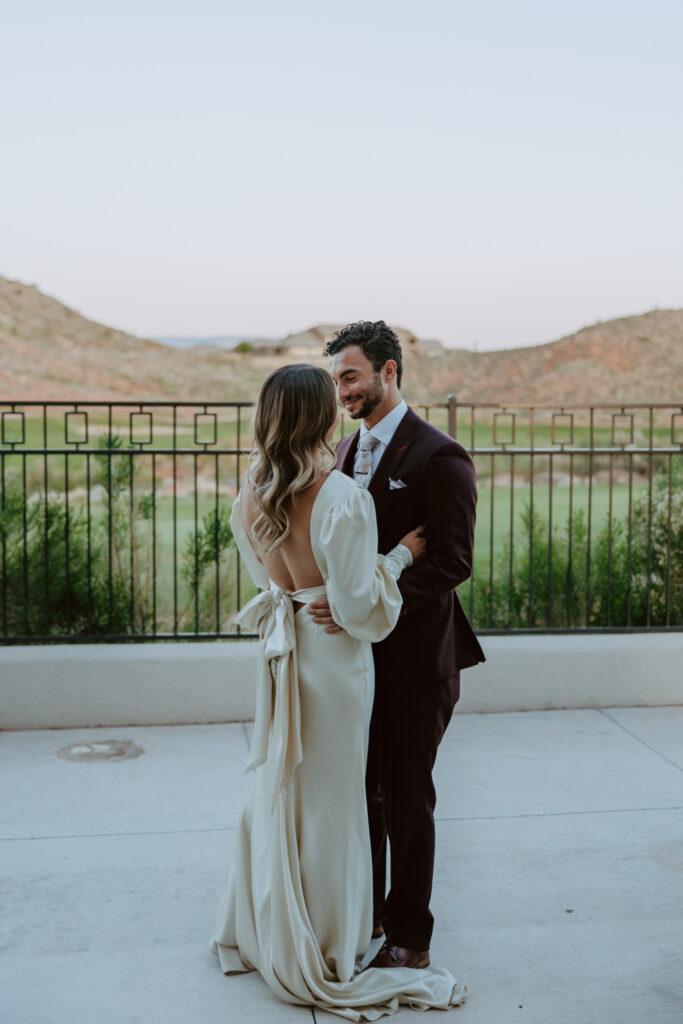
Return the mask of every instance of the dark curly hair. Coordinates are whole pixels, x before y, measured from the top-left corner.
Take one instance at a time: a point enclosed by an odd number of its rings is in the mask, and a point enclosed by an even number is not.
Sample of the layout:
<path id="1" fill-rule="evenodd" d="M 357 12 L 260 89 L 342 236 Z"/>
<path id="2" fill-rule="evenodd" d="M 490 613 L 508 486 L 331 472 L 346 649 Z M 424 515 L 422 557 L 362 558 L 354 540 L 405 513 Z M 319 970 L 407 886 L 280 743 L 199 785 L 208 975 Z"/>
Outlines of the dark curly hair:
<path id="1" fill-rule="evenodd" d="M 331 356 L 351 345 L 358 345 L 365 356 L 372 364 L 375 372 L 379 373 L 385 362 L 390 359 L 397 364 L 397 384 L 400 389 L 402 374 L 402 354 L 398 335 L 382 320 L 374 322 L 362 321 L 349 324 L 335 335 L 327 344 L 324 351 L 324 355 Z"/>

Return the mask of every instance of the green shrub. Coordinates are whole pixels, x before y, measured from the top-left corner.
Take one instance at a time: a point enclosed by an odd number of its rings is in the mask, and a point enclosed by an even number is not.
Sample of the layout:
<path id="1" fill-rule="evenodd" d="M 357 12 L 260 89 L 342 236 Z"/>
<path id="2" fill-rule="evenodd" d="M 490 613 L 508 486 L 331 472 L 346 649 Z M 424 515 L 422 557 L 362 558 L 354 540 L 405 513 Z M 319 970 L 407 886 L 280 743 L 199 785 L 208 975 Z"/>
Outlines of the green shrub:
<path id="1" fill-rule="evenodd" d="M 101 488 L 102 500 L 86 508 L 67 501 L 66 496 L 34 495 L 27 500 L 17 480 L 6 480 L 0 512 L 0 630 L 8 637 L 93 636 L 144 634 L 172 629 L 169 622 L 155 621 L 154 586 L 158 571 L 159 552 L 153 541 L 153 496 L 139 486 L 140 468 L 135 452 L 123 449 L 123 439 L 117 435 L 99 438 L 99 447 L 114 451 L 95 455 L 91 485 Z M 199 530 L 188 538 L 181 572 L 186 588 L 186 604 L 178 616 L 179 632 L 216 628 L 216 571 L 221 572 L 219 596 L 222 617 L 236 609 L 234 585 L 227 582 L 235 576 L 233 541 L 229 523 L 229 507 L 206 515 Z"/>
<path id="2" fill-rule="evenodd" d="M 107 635 L 125 633 L 129 626 L 129 599 L 119 574 L 113 574 L 109 587 L 108 558 L 104 533 L 98 523 L 92 523 L 89 531 L 85 510 L 68 507 L 64 500 L 56 498 L 27 502 L 16 486 L 5 492 L 5 506 L 0 515 L 0 538 L 4 546 L 4 571 L 0 565 L 0 589 L 2 593 L 2 631 L 8 636 L 53 636 L 67 634 Z"/>
<path id="3" fill-rule="evenodd" d="M 98 438 L 99 447 L 116 450 L 117 454 L 95 454 L 94 482 L 105 492 L 103 504 L 91 516 L 95 529 L 104 535 L 103 544 L 107 553 L 107 569 L 100 583 L 108 589 L 109 567 L 111 562 L 111 574 L 117 588 L 127 594 L 128 612 L 127 628 L 120 632 L 147 633 L 154 631 L 153 610 L 153 582 L 157 569 L 155 562 L 150 526 L 151 510 L 151 495 L 135 487 L 139 471 L 139 463 L 133 451 L 125 452 L 123 448 L 124 441 L 120 434 Z"/>
<path id="4" fill-rule="evenodd" d="M 527 507 L 522 514 L 519 534 L 494 557 L 491 578 L 480 573 L 473 581 L 473 623 L 480 629 L 611 627 L 683 625 L 683 483 L 680 468 L 674 472 L 660 471 L 653 482 L 651 499 L 647 491 L 633 503 L 630 534 L 627 522 L 614 518 L 604 520 L 589 538 L 585 513 L 581 510 L 550 534 L 547 522 Z"/>
<path id="5" fill-rule="evenodd" d="M 231 510 L 223 506 L 216 510 L 209 511 L 203 518 L 201 527 L 188 536 L 184 553 L 181 574 L 190 592 L 191 597 L 181 615 L 181 621 L 186 625 L 191 624 L 196 631 L 205 631 L 220 628 L 220 620 L 226 611 L 236 611 L 236 606 L 233 583 L 234 574 L 225 563 L 225 555 L 235 546 L 229 520 Z"/>

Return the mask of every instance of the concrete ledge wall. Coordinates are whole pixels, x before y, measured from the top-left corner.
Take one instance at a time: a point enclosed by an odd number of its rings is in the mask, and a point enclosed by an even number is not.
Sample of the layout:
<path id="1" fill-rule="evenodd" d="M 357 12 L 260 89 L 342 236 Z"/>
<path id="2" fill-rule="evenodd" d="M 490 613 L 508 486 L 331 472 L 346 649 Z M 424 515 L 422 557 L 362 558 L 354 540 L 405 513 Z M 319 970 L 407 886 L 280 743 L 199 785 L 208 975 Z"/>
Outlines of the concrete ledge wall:
<path id="1" fill-rule="evenodd" d="M 202 723 L 249 720 L 253 715 L 253 683 L 257 644 L 253 641 L 226 642 L 8 647 L 0 649 L 0 729 L 19 729 Z M 576 636 L 502 636 L 482 638 L 488 662 L 463 672 L 459 713 L 623 706 L 683 704 L 683 633 Z"/>

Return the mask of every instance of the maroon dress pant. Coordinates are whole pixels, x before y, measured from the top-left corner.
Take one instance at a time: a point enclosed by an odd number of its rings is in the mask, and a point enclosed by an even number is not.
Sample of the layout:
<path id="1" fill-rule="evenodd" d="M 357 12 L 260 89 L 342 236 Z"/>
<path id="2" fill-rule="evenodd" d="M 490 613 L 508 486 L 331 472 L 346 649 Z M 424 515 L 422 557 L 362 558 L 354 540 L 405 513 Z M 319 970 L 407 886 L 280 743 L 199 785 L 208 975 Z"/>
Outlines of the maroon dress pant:
<path id="1" fill-rule="evenodd" d="M 374 703 L 370 731 L 366 784 L 373 868 L 374 920 L 382 922 L 387 942 L 413 950 L 429 950 L 434 918 L 429 910 L 434 866 L 435 837 L 434 814 L 436 796 L 432 775 L 438 747 L 450 720 L 459 695 L 459 673 L 437 681 L 391 678 L 382 673 L 376 678 Z M 390 852 L 390 889 L 386 892 L 387 838 Z"/>

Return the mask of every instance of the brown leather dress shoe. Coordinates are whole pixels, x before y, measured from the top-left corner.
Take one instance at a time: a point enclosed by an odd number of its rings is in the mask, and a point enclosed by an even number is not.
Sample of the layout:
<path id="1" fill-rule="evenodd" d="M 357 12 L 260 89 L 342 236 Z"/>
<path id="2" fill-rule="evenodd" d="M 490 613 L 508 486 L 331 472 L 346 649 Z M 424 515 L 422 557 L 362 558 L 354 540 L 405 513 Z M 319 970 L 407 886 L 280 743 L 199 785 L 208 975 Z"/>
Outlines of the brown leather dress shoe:
<path id="1" fill-rule="evenodd" d="M 429 950 L 423 951 L 415 951 L 391 944 L 385 941 L 373 960 L 369 963 L 366 969 L 374 967 L 385 968 L 405 967 L 414 968 L 426 968 L 430 963 Z"/>
<path id="2" fill-rule="evenodd" d="M 372 939 L 375 939 L 384 935 L 384 931 L 382 923 L 379 921 L 374 921 L 373 924 L 372 935 Z"/>

